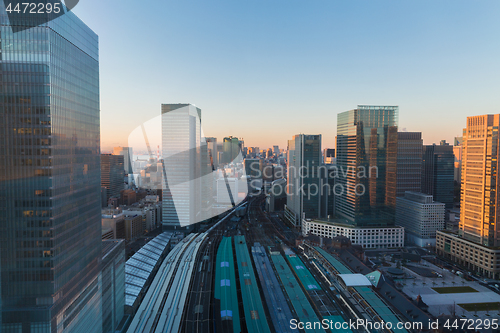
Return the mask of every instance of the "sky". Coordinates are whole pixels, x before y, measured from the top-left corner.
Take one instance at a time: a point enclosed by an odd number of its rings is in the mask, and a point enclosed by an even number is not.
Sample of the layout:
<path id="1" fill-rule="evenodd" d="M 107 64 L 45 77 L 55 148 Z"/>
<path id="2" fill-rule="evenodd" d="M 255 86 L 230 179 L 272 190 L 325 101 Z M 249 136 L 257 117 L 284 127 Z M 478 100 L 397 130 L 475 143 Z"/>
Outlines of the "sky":
<path id="1" fill-rule="evenodd" d="M 137 127 L 159 115 L 162 103 L 192 103 L 202 109 L 202 127 L 205 135 L 221 138 L 232 135 L 244 139 L 246 146 L 286 148 L 287 140 L 298 133 L 323 135 L 323 148 L 334 147 L 338 113 L 353 109 L 358 105 L 399 105 L 399 131 L 422 131 L 425 144 L 438 143 L 442 138 L 452 143 L 455 136 L 460 136 L 468 116 L 500 112 L 500 0 L 417 0 L 199 0 L 156 1 L 81 0 L 73 10 L 100 38 L 101 145 L 103 152 L 117 145 L 128 146 L 128 137 Z"/>

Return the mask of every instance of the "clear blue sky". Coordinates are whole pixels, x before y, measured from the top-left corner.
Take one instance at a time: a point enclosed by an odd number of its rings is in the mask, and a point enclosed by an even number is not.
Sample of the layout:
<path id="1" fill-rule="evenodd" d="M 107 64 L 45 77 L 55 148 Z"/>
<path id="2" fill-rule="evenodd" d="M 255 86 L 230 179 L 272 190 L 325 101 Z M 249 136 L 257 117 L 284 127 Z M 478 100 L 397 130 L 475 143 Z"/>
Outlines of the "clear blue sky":
<path id="1" fill-rule="evenodd" d="M 333 146 L 336 129 L 336 113 L 355 108 L 357 104 L 400 105 L 399 130 L 422 131 L 426 144 L 460 135 L 467 116 L 500 112 L 500 0 L 467 1 L 447 0 L 201 0 L 153 1 L 81 0 L 74 12 L 100 36 L 101 110 L 102 144 L 103 150 L 116 145 L 126 145 L 128 135 L 135 127 L 159 114 L 161 103 L 193 103 L 202 109 L 202 124 L 205 135 L 220 138 L 230 135 L 244 138 L 246 145 L 264 148 L 277 144 L 286 149 L 286 140 L 299 133 L 323 134 L 323 147 Z"/>

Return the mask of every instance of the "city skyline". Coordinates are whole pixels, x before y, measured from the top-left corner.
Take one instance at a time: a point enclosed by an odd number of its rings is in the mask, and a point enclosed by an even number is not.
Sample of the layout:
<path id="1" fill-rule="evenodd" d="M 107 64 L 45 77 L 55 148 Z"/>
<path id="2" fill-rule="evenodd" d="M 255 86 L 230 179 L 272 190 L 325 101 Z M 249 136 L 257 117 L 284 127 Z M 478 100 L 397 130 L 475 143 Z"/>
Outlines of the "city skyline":
<path id="1" fill-rule="evenodd" d="M 466 117 L 494 109 L 498 103 L 500 64 L 495 60 L 500 47 L 492 42 L 500 32 L 497 20 L 500 4 L 494 0 L 477 3 L 455 1 L 404 3 L 389 1 L 368 3 L 353 1 L 340 3 L 320 1 L 305 3 L 275 1 L 252 3 L 225 1 L 214 3 L 199 2 L 167 3 L 153 2 L 156 11 L 144 18 L 131 8 L 124 8 L 120 15 L 108 15 L 122 3 L 86 0 L 73 10 L 99 34 L 101 42 L 101 100 L 102 142 L 104 151 L 118 145 L 127 146 L 126 137 L 137 125 L 158 115 L 160 103 L 192 103 L 204 110 L 204 131 L 206 136 L 222 138 L 228 135 L 243 137 L 247 146 L 286 147 L 286 140 L 298 133 L 322 134 L 325 148 L 334 146 L 336 115 L 359 104 L 374 105 L 398 105 L 400 109 L 400 131 L 421 132 L 426 145 L 460 136 Z M 122 49 L 131 39 L 136 45 L 125 58 Z M 181 21 L 187 14 L 194 22 L 186 27 Z M 166 22 L 160 17 L 166 12 L 175 14 Z M 131 67 L 128 58 L 142 58 Z M 110 26 L 123 31 L 120 35 Z M 169 45 L 177 45 L 174 52 Z"/>
<path id="2" fill-rule="evenodd" d="M 37 3 L 0 3 L 0 278 L 0 331 L 6 333 L 199 333 L 371 332 L 418 333 L 464 331 L 471 320 L 476 331 L 491 333 L 500 331 L 500 159 L 499 62 L 495 57 L 500 46 L 492 42 L 500 30 L 497 21 L 500 5 L 489 0 L 473 5 L 464 0 L 409 3 L 386 0 L 376 2 L 316 0 L 308 3 L 289 0 L 154 2 L 135 8 L 114 0 L 102 4 L 89 0 L 73 11 L 79 0 L 50 3 L 45 0 Z M 38 12 L 25 11 L 33 4 Z M 119 7 L 120 15 L 108 15 Z"/>

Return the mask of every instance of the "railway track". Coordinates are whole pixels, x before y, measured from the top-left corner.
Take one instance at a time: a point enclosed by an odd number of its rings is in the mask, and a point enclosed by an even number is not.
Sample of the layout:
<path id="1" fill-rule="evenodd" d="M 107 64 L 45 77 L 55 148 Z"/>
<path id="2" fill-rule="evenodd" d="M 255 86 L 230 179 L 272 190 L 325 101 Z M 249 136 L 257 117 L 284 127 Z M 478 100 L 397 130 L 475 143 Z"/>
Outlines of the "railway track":
<path id="1" fill-rule="evenodd" d="M 132 333 L 144 333 L 165 332 L 172 333 L 179 332 L 180 326 L 189 289 L 192 275 L 195 265 L 199 249 L 202 243 L 209 235 L 226 221 L 235 210 L 229 212 L 217 223 L 204 233 L 200 234 L 191 234 L 185 237 L 167 256 L 161 266 L 145 297 L 132 321 L 127 332 Z"/>

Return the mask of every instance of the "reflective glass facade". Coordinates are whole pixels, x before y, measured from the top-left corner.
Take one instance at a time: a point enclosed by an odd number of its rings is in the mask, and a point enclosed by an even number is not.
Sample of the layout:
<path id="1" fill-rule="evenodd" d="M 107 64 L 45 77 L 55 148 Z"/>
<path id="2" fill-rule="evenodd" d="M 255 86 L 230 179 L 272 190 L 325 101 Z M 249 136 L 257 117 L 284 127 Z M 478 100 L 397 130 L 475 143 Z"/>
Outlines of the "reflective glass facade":
<path id="1" fill-rule="evenodd" d="M 342 194 L 336 196 L 336 214 L 347 222 L 359 226 L 378 226 L 393 225 L 396 199 L 397 171 L 397 137 L 398 114 L 399 108 L 395 106 L 360 106 L 356 109 L 338 114 L 337 129 L 337 164 L 339 171 L 336 194 L 342 189 Z"/>
<path id="2" fill-rule="evenodd" d="M 0 237 L 2 332 L 24 332 L 101 331 L 99 274 L 101 253 L 99 85 L 98 39 L 96 34 L 92 31 L 72 13 L 68 13 L 44 25 L 14 33 L 8 23 L 3 2 L 0 2 L 0 156 Z"/>
<path id="3" fill-rule="evenodd" d="M 101 154 L 101 186 L 107 188 L 107 193 L 106 202 L 111 197 L 120 198 L 120 193 L 124 188 L 124 179 L 125 173 L 124 164 L 125 156 L 121 155 Z"/>
<path id="4" fill-rule="evenodd" d="M 308 135 L 301 134 L 293 136 L 293 139 L 288 141 L 288 163 L 287 206 L 287 218 L 294 226 L 299 226 L 303 217 L 309 218 L 320 217 L 321 207 L 321 180 L 319 168 L 322 160 L 321 145 L 321 135 Z"/>
<path id="5" fill-rule="evenodd" d="M 422 161 L 423 142 L 421 132 L 399 132 L 398 135 L 397 170 L 397 197 L 404 197 L 406 191 L 421 192 Z"/>
<path id="6" fill-rule="evenodd" d="M 423 147 L 422 180 L 422 193 L 433 195 L 435 201 L 444 203 L 447 209 L 453 208 L 454 196 L 454 161 L 453 146 L 449 145 L 428 145 Z"/>

